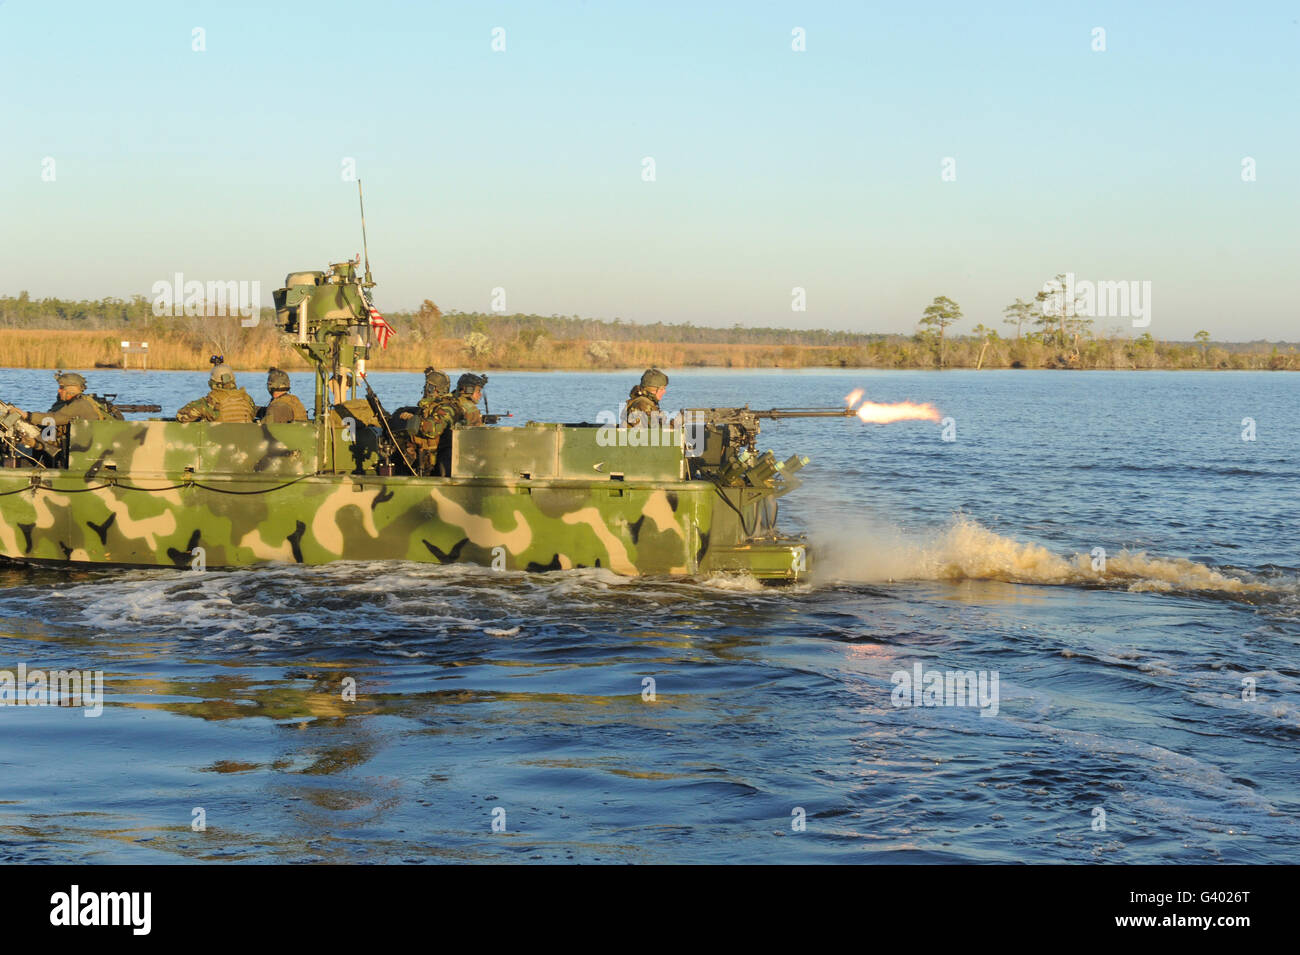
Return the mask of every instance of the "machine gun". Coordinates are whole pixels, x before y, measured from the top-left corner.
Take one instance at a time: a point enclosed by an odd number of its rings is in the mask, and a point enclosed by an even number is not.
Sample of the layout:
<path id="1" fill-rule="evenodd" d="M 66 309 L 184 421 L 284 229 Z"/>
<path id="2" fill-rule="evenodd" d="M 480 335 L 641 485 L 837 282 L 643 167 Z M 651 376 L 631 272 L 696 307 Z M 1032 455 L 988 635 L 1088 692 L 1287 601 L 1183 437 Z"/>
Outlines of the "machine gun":
<path id="1" fill-rule="evenodd" d="M 108 394 L 101 396 L 96 396 L 108 405 L 110 412 L 129 413 L 159 413 L 163 410 L 160 404 L 138 404 L 118 403 L 116 394 Z"/>
<path id="2" fill-rule="evenodd" d="M 757 439 L 761 429 L 760 421 L 793 418 L 854 417 L 854 410 L 847 408 L 779 408 L 756 410 L 744 407 L 684 409 L 682 422 L 693 476 L 709 478 L 723 486 L 776 489 L 781 495 L 799 485 L 793 474 L 808 463 L 808 457 L 796 454 L 783 461 L 778 461 L 772 451 L 757 452 Z"/>

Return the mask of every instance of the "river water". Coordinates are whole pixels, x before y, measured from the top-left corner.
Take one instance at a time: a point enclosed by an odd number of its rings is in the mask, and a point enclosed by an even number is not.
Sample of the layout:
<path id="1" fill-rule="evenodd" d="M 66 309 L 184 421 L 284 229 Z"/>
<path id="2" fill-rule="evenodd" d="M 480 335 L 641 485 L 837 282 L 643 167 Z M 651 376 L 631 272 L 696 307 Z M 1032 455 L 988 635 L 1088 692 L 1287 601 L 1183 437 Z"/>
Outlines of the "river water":
<path id="1" fill-rule="evenodd" d="M 781 590 L 734 580 L 625 580 L 599 570 L 527 575 L 469 568 L 380 563 L 207 572 L 0 570 L 0 669 L 103 671 L 102 714 L 67 706 L 0 705 L 0 860 L 81 862 L 307 861 L 856 862 L 1293 862 L 1300 858 L 1300 498 L 1300 377 L 1275 372 L 675 372 L 664 407 L 837 405 L 856 386 L 872 401 L 932 401 L 951 422 L 865 425 L 853 420 L 780 421 L 764 428 L 762 446 L 811 455 L 803 486 L 782 501 L 782 522 L 813 536 L 817 581 Z M 525 420 L 591 420 L 625 396 L 635 374 L 491 374 L 491 407 Z M 204 373 L 89 371 L 91 390 L 174 409 L 205 390 Z M 54 400 L 49 371 L 0 370 L 0 396 L 30 410 Z M 416 400 L 421 375 L 371 374 L 389 408 Z M 972 672 L 984 693 L 921 693 L 935 674 Z M 262 375 L 238 375 L 252 395 L 265 396 Z"/>

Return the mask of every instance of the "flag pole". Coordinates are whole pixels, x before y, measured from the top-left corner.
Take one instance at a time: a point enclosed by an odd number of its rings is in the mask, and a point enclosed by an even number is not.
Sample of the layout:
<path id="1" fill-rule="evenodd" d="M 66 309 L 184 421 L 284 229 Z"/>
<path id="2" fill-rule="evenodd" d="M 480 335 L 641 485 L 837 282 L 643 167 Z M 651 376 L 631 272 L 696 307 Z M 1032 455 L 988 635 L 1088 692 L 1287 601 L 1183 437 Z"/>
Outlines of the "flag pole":
<path id="1" fill-rule="evenodd" d="M 366 230 L 364 212 L 364 200 L 362 190 L 362 182 L 358 178 L 358 190 L 360 207 L 361 223 L 363 235 L 363 248 L 365 256 L 365 282 L 367 287 L 373 286 L 371 271 L 368 256 L 368 247 L 366 237 Z"/>
<path id="2" fill-rule="evenodd" d="M 366 290 L 374 286 L 369 262 L 364 210 L 364 200 L 362 188 L 362 181 L 358 179 L 358 192 L 363 240 L 363 249 L 365 257 L 365 270 L 364 281 L 361 288 L 363 304 L 367 312 L 365 350 L 367 355 L 372 345 L 374 336 L 372 307 Z M 352 398 L 356 397 L 357 379 L 365 380 L 365 359 L 357 360 L 356 377 L 353 382 Z"/>

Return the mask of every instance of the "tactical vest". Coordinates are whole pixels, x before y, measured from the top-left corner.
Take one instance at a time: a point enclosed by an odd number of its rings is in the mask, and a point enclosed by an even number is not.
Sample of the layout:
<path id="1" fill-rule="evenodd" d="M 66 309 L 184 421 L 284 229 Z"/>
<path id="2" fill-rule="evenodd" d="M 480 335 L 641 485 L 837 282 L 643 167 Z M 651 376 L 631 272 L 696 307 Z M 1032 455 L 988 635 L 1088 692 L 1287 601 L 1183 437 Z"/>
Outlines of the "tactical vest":
<path id="1" fill-rule="evenodd" d="M 651 422 L 650 416 L 660 412 L 660 407 L 657 399 L 643 387 L 638 385 L 631 390 L 628 401 L 625 406 L 623 419 L 624 425 L 635 416 L 644 416 L 646 425 Z"/>
<path id="2" fill-rule="evenodd" d="M 251 423 L 254 419 L 255 406 L 250 396 L 242 389 L 213 389 L 210 396 L 216 422 Z"/>
<path id="3" fill-rule="evenodd" d="M 67 401 L 56 401 L 51 407 L 48 413 L 54 413 L 73 408 L 73 414 L 78 417 L 84 417 L 90 420 L 102 420 L 108 417 L 98 400 L 93 396 L 84 393 L 73 397 Z"/>
<path id="4" fill-rule="evenodd" d="M 448 427 L 457 421 L 458 414 L 458 404 L 454 396 L 443 393 L 425 398 L 419 403 L 420 419 L 416 434 L 416 446 L 431 450 L 436 449 L 441 437 Z"/>
<path id="5" fill-rule="evenodd" d="M 272 399 L 267 406 L 264 418 L 268 420 L 273 420 L 272 416 L 274 408 L 276 417 L 287 410 L 288 422 L 304 422 L 309 419 L 305 408 L 299 399 L 290 393 L 286 393 Z"/>

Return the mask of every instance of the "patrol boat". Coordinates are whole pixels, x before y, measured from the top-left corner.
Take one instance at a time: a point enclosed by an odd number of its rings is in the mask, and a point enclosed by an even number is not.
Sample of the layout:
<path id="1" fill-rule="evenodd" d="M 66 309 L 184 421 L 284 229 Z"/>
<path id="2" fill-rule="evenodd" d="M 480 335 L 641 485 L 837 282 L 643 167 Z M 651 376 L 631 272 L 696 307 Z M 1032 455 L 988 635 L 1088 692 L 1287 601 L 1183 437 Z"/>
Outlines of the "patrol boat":
<path id="1" fill-rule="evenodd" d="M 776 530 L 776 500 L 796 487 L 806 457 L 778 458 L 756 449 L 761 420 L 788 417 L 844 417 L 848 409 L 691 409 L 668 425 L 629 429 L 612 420 L 593 423 L 526 422 L 523 426 L 452 428 L 449 477 L 413 474 L 396 426 L 364 378 L 375 327 L 369 266 L 361 278 L 357 259 L 319 270 L 292 272 L 274 296 L 277 326 L 315 369 L 315 419 L 306 423 L 220 423 L 165 420 L 75 420 L 51 437 L 0 408 L 0 557 L 27 564 L 197 568 L 236 568 L 277 561 L 312 565 L 341 560 L 399 560 L 480 564 L 500 570 L 542 571 L 590 567 L 625 575 L 702 575 L 733 571 L 771 582 L 793 582 L 807 575 L 810 564 L 805 540 Z"/>

